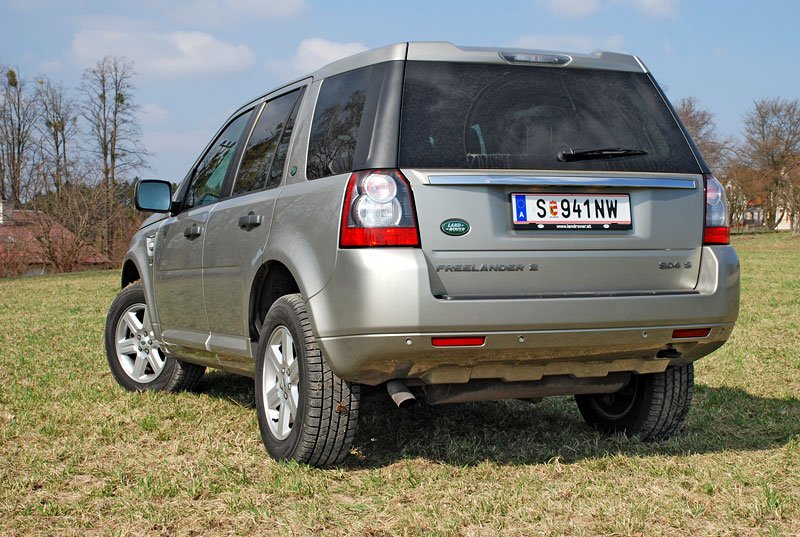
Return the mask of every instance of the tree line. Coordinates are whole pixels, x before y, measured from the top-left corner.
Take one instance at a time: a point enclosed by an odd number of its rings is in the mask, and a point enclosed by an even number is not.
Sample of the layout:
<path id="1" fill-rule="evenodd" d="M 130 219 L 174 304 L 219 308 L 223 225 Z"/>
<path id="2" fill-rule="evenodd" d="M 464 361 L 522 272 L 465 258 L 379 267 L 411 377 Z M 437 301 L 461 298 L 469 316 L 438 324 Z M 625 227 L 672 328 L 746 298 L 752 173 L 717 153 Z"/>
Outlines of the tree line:
<path id="1" fill-rule="evenodd" d="M 701 107 L 694 97 L 686 97 L 677 102 L 676 109 L 712 171 L 725 186 L 730 208 L 732 226 L 736 229 L 760 227 L 774 231 L 782 222 L 787 222 L 794 233 L 800 233 L 800 101 L 777 97 L 757 100 L 744 116 L 743 129 L 740 139 L 719 136 L 713 113 Z M 753 222 L 746 218 L 747 212 L 760 211 L 762 216 L 760 221 Z"/>
<path id="2" fill-rule="evenodd" d="M 132 206 L 132 190 L 136 172 L 146 168 L 148 154 L 142 144 L 133 82 L 134 72 L 132 63 L 123 58 L 107 56 L 86 69 L 77 88 L 70 90 L 60 83 L 42 75 L 27 79 L 16 68 L 0 65 L 0 194 L 7 211 L 11 207 L 18 209 L 16 213 L 7 212 L 6 220 L 15 214 L 24 216 L 25 224 L 31 226 L 49 271 L 69 271 L 79 268 L 87 247 L 107 257 L 113 263 L 119 262 L 140 220 Z M 14 244 L 5 244 L 1 270 L 7 275 L 24 270 L 23 251 L 15 251 Z M 71 231 L 67 241 L 64 233 L 54 232 L 58 225 Z M 17 250 L 27 246 L 19 243 Z"/>

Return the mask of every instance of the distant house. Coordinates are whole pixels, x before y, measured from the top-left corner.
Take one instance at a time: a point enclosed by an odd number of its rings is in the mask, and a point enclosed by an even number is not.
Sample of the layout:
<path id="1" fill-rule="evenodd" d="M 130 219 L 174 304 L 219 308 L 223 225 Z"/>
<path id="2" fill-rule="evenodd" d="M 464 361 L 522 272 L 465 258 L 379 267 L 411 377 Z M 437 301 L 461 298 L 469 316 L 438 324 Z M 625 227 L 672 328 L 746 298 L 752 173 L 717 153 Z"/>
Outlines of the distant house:
<path id="1" fill-rule="evenodd" d="M 761 200 L 757 199 L 748 202 L 745 210 L 742 216 L 742 225 L 749 227 L 761 227 L 765 225 L 764 214 L 761 204 Z"/>
<path id="2" fill-rule="evenodd" d="M 766 224 L 763 206 L 763 198 L 757 198 L 748 202 L 747 206 L 742 215 L 742 224 L 745 229 L 752 229 L 765 228 Z M 791 230 L 791 220 L 788 211 L 777 226 L 775 230 Z"/>
<path id="3" fill-rule="evenodd" d="M 9 202 L 0 199 L 0 277 L 16 275 L 38 275 L 56 271 L 71 271 L 108 268 L 112 266 L 111 260 L 91 246 L 78 244 L 75 234 L 60 223 L 40 211 L 14 209 Z"/>

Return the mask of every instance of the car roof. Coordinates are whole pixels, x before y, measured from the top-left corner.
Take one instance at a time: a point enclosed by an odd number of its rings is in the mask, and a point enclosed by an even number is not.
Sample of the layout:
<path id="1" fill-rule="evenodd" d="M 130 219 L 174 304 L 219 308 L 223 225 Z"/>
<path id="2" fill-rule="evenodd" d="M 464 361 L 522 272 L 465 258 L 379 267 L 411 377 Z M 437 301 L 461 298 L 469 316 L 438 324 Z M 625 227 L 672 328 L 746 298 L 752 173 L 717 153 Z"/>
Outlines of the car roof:
<path id="1" fill-rule="evenodd" d="M 372 64 L 395 60 L 460 62 L 508 64 L 513 63 L 531 63 L 530 59 L 558 57 L 564 59 L 564 63 L 555 66 L 563 68 L 584 68 L 636 72 L 648 72 L 639 58 L 631 55 L 605 51 L 600 51 L 587 54 L 570 52 L 506 47 L 461 47 L 448 42 L 410 42 L 391 45 L 367 51 L 333 62 L 310 74 L 314 79 L 329 77 L 336 74 Z M 510 60 L 514 55 L 528 58 L 527 60 L 517 61 Z M 539 62 L 540 66 L 548 62 Z"/>

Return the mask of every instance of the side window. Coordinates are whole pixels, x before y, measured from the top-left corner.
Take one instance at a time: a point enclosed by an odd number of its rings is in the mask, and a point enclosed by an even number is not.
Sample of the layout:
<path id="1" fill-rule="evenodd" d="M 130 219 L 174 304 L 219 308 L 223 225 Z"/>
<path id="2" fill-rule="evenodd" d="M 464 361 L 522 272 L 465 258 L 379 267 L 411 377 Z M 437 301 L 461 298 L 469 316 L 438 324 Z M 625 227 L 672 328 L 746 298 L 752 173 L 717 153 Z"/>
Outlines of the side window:
<path id="1" fill-rule="evenodd" d="M 287 122 L 279 145 L 274 158 L 270 172 L 267 188 L 279 185 L 283 177 L 283 172 L 288 152 L 288 148 L 296 119 L 302 98 L 302 89 L 301 93 L 295 103 L 290 116 Z"/>
<path id="2" fill-rule="evenodd" d="M 286 155 L 286 150 L 291 133 L 294 115 L 289 119 L 290 112 L 296 105 L 301 90 L 296 90 L 266 103 L 247 144 L 235 184 L 233 194 L 237 195 L 265 188 L 272 188 L 280 184 Z M 283 153 L 281 158 L 281 149 Z"/>
<path id="3" fill-rule="evenodd" d="M 307 179 L 314 179 L 351 171 L 356 148 L 359 129 L 364 109 L 373 66 L 354 70 L 327 78 L 322 83 L 313 118 L 307 158 Z"/>
<path id="4" fill-rule="evenodd" d="M 228 168 L 235 153 L 235 149 L 252 112 L 247 112 L 234 120 L 220 135 L 197 166 L 188 189 L 183 208 L 187 209 L 213 203 L 219 200 L 224 179 Z"/>

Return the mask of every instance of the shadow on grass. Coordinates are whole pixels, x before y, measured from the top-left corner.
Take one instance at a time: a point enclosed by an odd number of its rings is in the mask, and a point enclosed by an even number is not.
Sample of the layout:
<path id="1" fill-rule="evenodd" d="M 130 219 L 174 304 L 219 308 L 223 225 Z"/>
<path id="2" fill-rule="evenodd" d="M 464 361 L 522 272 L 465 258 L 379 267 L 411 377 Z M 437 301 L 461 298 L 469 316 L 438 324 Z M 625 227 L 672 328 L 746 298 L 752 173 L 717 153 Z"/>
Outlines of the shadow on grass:
<path id="1" fill-rule="evenodd" d="M 216 370 L 207 371 L 203 377 L 200 384 L 195 391 L 211 396 L 230 401 L 240 406 L 252 408 L 255 411 L 255 405 L 254 382 L 252 378 Z"/>
<path id="2" fill-rule="evenodd" d="M 362 398 L 359 427 L 354 444 L 355 455 L 347 458 L 343 466 L 351 468 L 367 468 L 382 467 L 407 458 L 420 458 L 461 466 L 490 462 L 507 465 L 544 463 L 556 459 L 564 463 L 619 454 L 625 455 L 684 454 L 768 449 L 787 443 L 792 437 L 800 436 L 800 398 L 776 399 L 755 396 L 737 388 L 696 385 L 693 407 L 684 431 L 669 441 L 648 444 L 620 436 L 608 437 L 595 432 L 585 425 L 572 398 L 549 398 L 538 404 L 516 401 L 507 401 L 431 406 L 421 404 L 409 410 L 396 408 L 382 387 L 366 389 Z M 251 379 L 214 371 L 206 375 L 198 391 L 254 408 L 254 393 Z"/>

